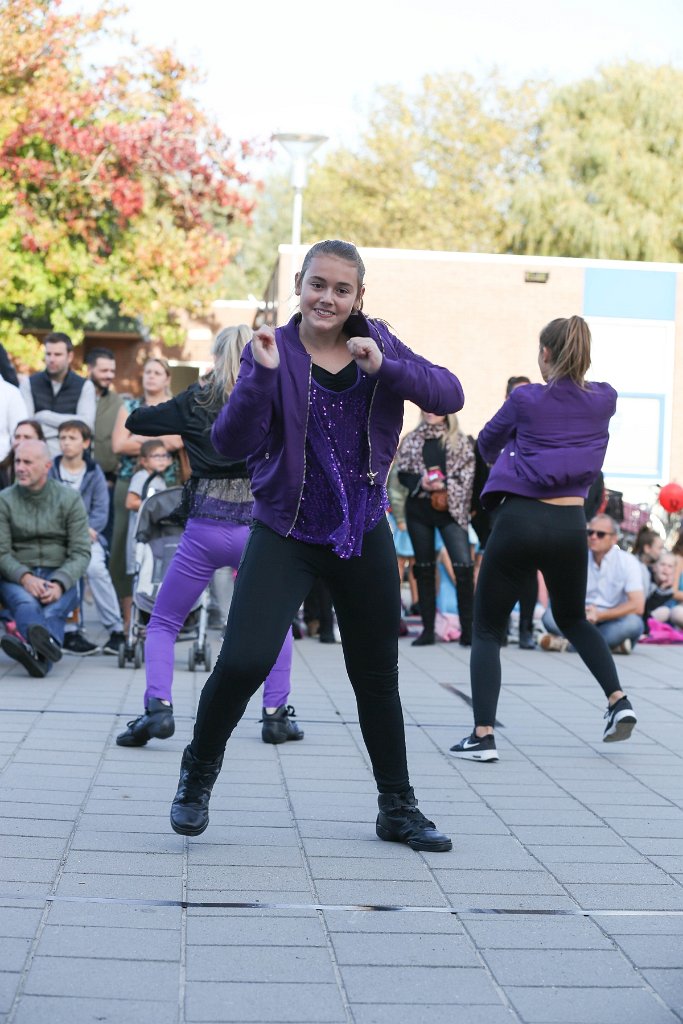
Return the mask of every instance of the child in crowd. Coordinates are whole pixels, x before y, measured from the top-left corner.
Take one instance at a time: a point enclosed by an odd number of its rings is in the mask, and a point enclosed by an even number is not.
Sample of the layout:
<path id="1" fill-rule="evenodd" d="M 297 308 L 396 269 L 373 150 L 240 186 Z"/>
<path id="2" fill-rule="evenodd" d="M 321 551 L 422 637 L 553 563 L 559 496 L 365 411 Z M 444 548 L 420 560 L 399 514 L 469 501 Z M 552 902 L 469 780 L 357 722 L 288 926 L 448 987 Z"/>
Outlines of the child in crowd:
<path id="1" fill-rule="evenodd" d="M 168 468 L 172 457 L 161 440 L 154 439 L 143 442 L 140 450 L 139 467 L 131 478 L 124 507 L 129 511 L 129 517 L 126 552 L 126 572 L 131 575 L 135 572 L 135 535 L 139 510 L 144 500 L 150 495 L 166 489 L 166 483 L 163 475 Z"/>
<path id="2" fill-rule="evenodd" d="M 100 619 L 111 635 L 101 650 L 107 654 L 117 654 L 119 642 L 124 639 L 123 625 L 118 602 L 107 566 L 107 547 L 103 535 L 109 512 L 109 492 L 103 472 L 90 456 L 92 433 L 88 425 L 82 421 L 75 419 L 63 422 L 58 428 L 58 438 L 61 455 L 56 457 L 50 469 L 49 476 L 78 491 L 85 505 L 92 548 L 91 558 L 86 575 Z M 99 651 L 99 647 L 91 642 L 77 629 L 69 630 L 67 625 L 64 640 L 64 650 L 72 654 L 89 655 Z"/>
<path id="3" fill-rule="evenodd" d="M 680 589 L 680 581 L 676 579 L 676 556 L 671 552 L 663 552 L 652 566 L 652 571 L 654 587 L 646 602 L 646 615 L 679 628 L 683 628 L 683 594 Z"/>
<path id="4" fill-rule="evenodd" d="M 357 702 L 360 725 L 379 792 L 378 837 L 420 850 L 448 851 L 453 845 L 420 811 L 409 779 L 398 677 L 399 585 L 395 549 L 386 516 L 386 478 L 397 447 L 405 399 L 442 416 L 463 406 L 462 388 L 452 373 L 413 353 L 389 331 L 385 323 L 362 314 L 365 267 L 355 246 L 338 240 L 317 243 L 309 250 L 294 281 L 301 309 L 283 328 L 261 327 L 244 350 L 238 381 L 212 428 L 213 445 L 227 460 L 247 459 L 254 499 L 254 521 L 237 577 L 222 651 L 200 698 L 193 740 L 183 753 L 178 790 L 170 813 L 175 832 L 196 837 L 208 827 L 210 794 L 221 768 L 226 742 L 275 661 L 298 607 L 318 576 L 328 584 L 336 611 L 346 665 Z"/>

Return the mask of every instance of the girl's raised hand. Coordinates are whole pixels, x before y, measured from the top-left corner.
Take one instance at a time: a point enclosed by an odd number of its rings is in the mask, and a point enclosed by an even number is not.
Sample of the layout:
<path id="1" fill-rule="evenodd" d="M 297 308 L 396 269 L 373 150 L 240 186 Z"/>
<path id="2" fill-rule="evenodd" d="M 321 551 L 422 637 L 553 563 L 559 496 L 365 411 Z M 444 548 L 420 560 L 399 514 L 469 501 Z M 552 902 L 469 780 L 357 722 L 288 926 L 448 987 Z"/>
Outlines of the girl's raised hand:
<path id="1" fill-rule="evenodd" d="M 255 332 L 252 338 L 252 353 L 255 361 L 266 368 L 275 369 L 279 366 L 280 361 L 273 328 L 264 325 Z"/>
<path id="2" fill-rule="evenodd" d="M 347 342 L 347 347 L 352 357 L 362 370 L 366 373 L 371 375 L 375 374 L 379 371 L 383 358 L 382 353 L 373 339 L 365 337 L 352 337 Z"/>

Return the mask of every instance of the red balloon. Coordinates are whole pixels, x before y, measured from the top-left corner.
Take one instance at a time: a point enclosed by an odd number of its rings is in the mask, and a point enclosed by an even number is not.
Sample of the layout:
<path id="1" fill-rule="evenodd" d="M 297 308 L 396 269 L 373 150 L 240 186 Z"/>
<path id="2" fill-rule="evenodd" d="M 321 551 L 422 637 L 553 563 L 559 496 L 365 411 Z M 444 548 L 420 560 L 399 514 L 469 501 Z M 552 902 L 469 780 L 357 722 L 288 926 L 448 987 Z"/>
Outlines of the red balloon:
<path id="1" fill-rule="evenodd" d="M 659 494 L 659 503 L 668 513 L 675 513 L 683 510 L 683 486 L 672 482 L 661 487 Z"/>

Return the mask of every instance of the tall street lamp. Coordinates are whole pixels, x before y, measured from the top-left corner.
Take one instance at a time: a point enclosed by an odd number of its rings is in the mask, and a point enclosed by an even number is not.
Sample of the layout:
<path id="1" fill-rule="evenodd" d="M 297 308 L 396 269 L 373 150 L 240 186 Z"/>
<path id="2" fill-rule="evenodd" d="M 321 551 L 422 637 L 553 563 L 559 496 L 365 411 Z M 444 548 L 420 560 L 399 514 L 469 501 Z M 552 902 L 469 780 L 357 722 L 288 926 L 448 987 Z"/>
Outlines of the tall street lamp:
<path id="1" fill-rule="evenodd" d="M 294 190 L 292 217 L 292 230 L 291 241 L 293 247 L 301 244 L 301 235 L 303 204 L 303 190 L 306 184 L 308 163 L 315 150 L 327 140 L 327 136 L 322 135 L 295 133 L 277 133 L 272 136 L 273 140 L 279 143 L 287 153 L 291 161 L 291 183 Z"/>

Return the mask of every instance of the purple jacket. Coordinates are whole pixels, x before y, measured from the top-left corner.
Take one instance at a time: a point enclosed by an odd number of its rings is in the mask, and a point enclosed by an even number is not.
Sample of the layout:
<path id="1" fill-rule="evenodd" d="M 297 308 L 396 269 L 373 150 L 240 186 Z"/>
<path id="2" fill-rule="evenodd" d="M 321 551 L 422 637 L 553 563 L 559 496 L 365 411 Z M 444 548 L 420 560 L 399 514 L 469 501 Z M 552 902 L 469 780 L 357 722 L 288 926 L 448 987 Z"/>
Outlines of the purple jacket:
<path id="1" fill-rule="evenodd" d="M 515 389 L 495 416 L 486 424 L 477 439 L 480 452 L 486 461 L 493 464 L 488 480 L 482 491 L 482 502 L 488 509 L 496 506 L 505 494 L 515 494 L 537 499 L 586 495 L 602 466 L 609 437 L 609 421 L 616 409 L 617 392 L 608 384 L 589 382 L 583 390 L 567 377 L 547 385 L 529 384 Z"/>
<path id="2" fill-rule="evenodd" d="M 298 316 L 275 332 L 280 361 L 279 369 L 265 368 L 253 360 L 250 343 L 244 348 L 239 376 L 230 398 L 212 428 L 212 441 L 217 451 L 232 461 L 246 459 L 254 497 L 253 516 L 281 535 L 288 535 L 296 522 L 305 476 L 305 444 L 309 405 L 312 360 L 299 339 Z M 457 378 L 445 368 L 438 367 L 412 352 L 393 335 L 382 322 L 358 314 L 347 324 L 352 336 L 373 337 L 384 356 L 376 381 L 368 419 L 369 456 L 371 481 L 385 483 L 397 446 L 403 419 L 404 400 L 410 400 L 426 411 L 443 414 L 459 411 L 464 403 L 463 391 Z"/>

